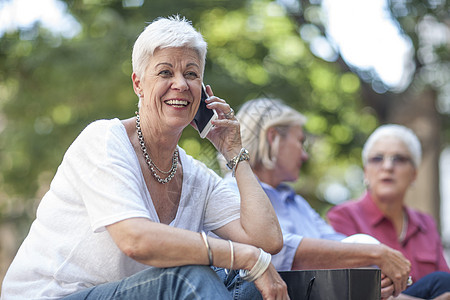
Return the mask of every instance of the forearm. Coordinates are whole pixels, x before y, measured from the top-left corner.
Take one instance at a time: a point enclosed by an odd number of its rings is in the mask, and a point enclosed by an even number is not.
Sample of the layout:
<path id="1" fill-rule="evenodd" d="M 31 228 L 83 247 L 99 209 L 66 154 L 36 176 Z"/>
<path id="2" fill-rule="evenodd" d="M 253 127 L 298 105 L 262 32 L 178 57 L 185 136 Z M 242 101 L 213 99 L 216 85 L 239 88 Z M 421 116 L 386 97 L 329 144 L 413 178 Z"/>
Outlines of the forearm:
<path id="1" fill-rule="evenodd" d="M 236 179 L 240 194 L 241 200 L 241 211 L 240 220 L 244 236 L 240 236 L 240 242 L 251 244 L 261 248 L 270 253 L 274 254 L 280 251 L 283 241 L 282 232 L 276 214 L 268 197 L 262 188 L 247 161 L 240 162 L 236 170 Z"/>
<path id="2" fill-rule="evenodd" d="M 397 295 L 406 288 L 406 284 L 410 271 L 411 264 L 401 253 L 382 244 L 350 244 L 333 241 L 310 239 L 304 238 L 297 250 L 294 260 L 293 269 L 324 268 L 346 268 L 361 267 L 377 265 L 385 275 L 391 279 L 394 285 L 394 295 Z"/>
<path id="3" fill-rule="evenodd" d="M 296 252 L 292 269 L 313 269 L 346 268 L 360 267 L 374 265 L 379 260 L 380 252 L 371 245 L 357 244 L 348 244 L 335 241 L 307 238 L 303 238 Z"/>
<path id="4" fill-rule="evenodd" d="M 203 239 L 200 233 L 172 227 L 163 224 L 155 223 L 145 219 L 140 219 L 136 218 L 127 220 L 108 226 L 108 231 L 122 252 L 133 259 L 141 263 L 161 268 L 188 265 L 209 265 L 209 257 L 207 248 Z M 259 251 L 256 247 L 239 243 L 233 242 L 233 269 L 251 269 L 257 260 L 259 255 Z M 230 268 L 231 264 L 231 251 L 229 241 L 207 237 L 208 244 L 211 250 L 214 267 Z"/>

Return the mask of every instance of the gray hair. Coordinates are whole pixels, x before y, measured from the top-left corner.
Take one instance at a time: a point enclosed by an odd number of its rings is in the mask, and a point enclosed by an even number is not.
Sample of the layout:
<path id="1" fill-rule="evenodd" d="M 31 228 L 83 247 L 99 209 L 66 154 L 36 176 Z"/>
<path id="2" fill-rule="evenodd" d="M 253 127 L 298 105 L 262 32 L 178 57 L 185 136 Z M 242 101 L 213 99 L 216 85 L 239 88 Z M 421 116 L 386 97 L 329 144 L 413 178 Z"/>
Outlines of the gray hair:
<path id="1" fill-rule="evenodd" d="M 204 68 L 206 58 L 207 44 L 200 33 L 194 29 L 190 21 L 185 18 L 177 15 L 166 18 L 159 17 L 147 26 L 137 39 L 133 47 L 132 60 L 133 71 L 140 77 L 142 76 L 148 66 L 149 60 L 153 55 L 155 50 L 159 48 L 160 49 L 174 47 L 186 47 L 191 48 L 197 51 Z"/>
<path id="2" fill-rule="evenodd" d="M 239 111 L 236 116 L 240 123 L 241 129 L 241 137 L 243 146 L 248 150 L 251 156 L 250 163 L 252 167 L 257 166 L 261 164 L 268 169 L 273 169 L 276 163 L 275 159 L 279 146 L 279 142 L 274 141 L 274 145 L 272 150 L 267 139 L 267 130 L 272 127 L 277 128 L 281 135 L 283 135 L 282 127 L 288 127 L 296 125 L 303 126 L 306 121 L 306 117 L 294 109 L 285 104 L 278 99 L 259 98 L 246 102 Z"/>
<path id="3" fill-rule="evenodd" d="M 396 124 L 387 124 L 379 127 L 371 134 L 364 145 L 362 152 L 362 159 L 364 167 L 367 164 L 369 152 L 372 148 L 375 143 L 382 138 L 389 136 L 395 137 L 399 139 L 404 143 L 412 157 L 413 163 L 416 168 L 420 165 L 422 156 L 421 144 L 418 138 L 412 130 L 404 126 Z"/>

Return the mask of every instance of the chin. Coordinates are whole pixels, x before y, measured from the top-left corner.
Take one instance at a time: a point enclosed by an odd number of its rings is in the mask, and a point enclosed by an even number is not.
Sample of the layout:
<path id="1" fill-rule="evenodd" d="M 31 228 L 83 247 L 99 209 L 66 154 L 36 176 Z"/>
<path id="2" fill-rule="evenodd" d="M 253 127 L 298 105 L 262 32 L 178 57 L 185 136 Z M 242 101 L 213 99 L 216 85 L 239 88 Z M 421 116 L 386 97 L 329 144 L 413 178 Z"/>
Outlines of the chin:
<path id="1" fill-rule="evenodd" d="M 298 180 L 299 176 L 297 175 L 293 176 L 287 176 L 284 181 L 287 182 L 296 182 Z"/>
<path id="2" fill-rule="evenodd" d="M 386 202 L 386 203 L 395 201 L 397 198 L 403 194 L 396 190 L 380 190 L 382 191 L 378 191 L 374 194 L 376 194 L 377 198 L 381 200 L 381 202 Z M 372 193 L 373 195 L 373 192 Z"/>

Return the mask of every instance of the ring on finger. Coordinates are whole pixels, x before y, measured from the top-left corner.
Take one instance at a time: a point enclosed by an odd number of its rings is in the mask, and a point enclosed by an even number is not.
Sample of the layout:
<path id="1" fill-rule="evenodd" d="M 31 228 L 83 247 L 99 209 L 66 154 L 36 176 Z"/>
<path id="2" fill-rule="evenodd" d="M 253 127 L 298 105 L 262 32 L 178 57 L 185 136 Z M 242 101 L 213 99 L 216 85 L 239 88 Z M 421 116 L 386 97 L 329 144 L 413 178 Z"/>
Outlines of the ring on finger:
<path id="1" fill-rule="evenodd" d="M 230 106 L 230 110 L 229 112 L 224 114 L 224 115 L 226 119 L 230 119 L 234 118 L 234 111 Z"/>
<path id="2" fill-rule="evenodd" d="M 413 283 L 412 277 L 410 276 L 409 275 L 407 282 L 407 286 L 411 286 Z"/>

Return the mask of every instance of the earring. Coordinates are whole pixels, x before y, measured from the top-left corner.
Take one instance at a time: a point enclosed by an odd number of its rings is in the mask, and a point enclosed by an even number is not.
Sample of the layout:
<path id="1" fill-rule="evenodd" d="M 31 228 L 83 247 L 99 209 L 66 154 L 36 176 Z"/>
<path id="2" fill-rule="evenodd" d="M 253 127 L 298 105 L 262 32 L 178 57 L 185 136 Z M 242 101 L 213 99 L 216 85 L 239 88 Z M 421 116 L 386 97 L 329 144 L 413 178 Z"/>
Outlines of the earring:
<path id="1" fill-rule="evenodd" d="M 366 178 L 365 177 L 363 183 L 366 188 L 369 188 L 370 186 L 369 180 Z"/>

